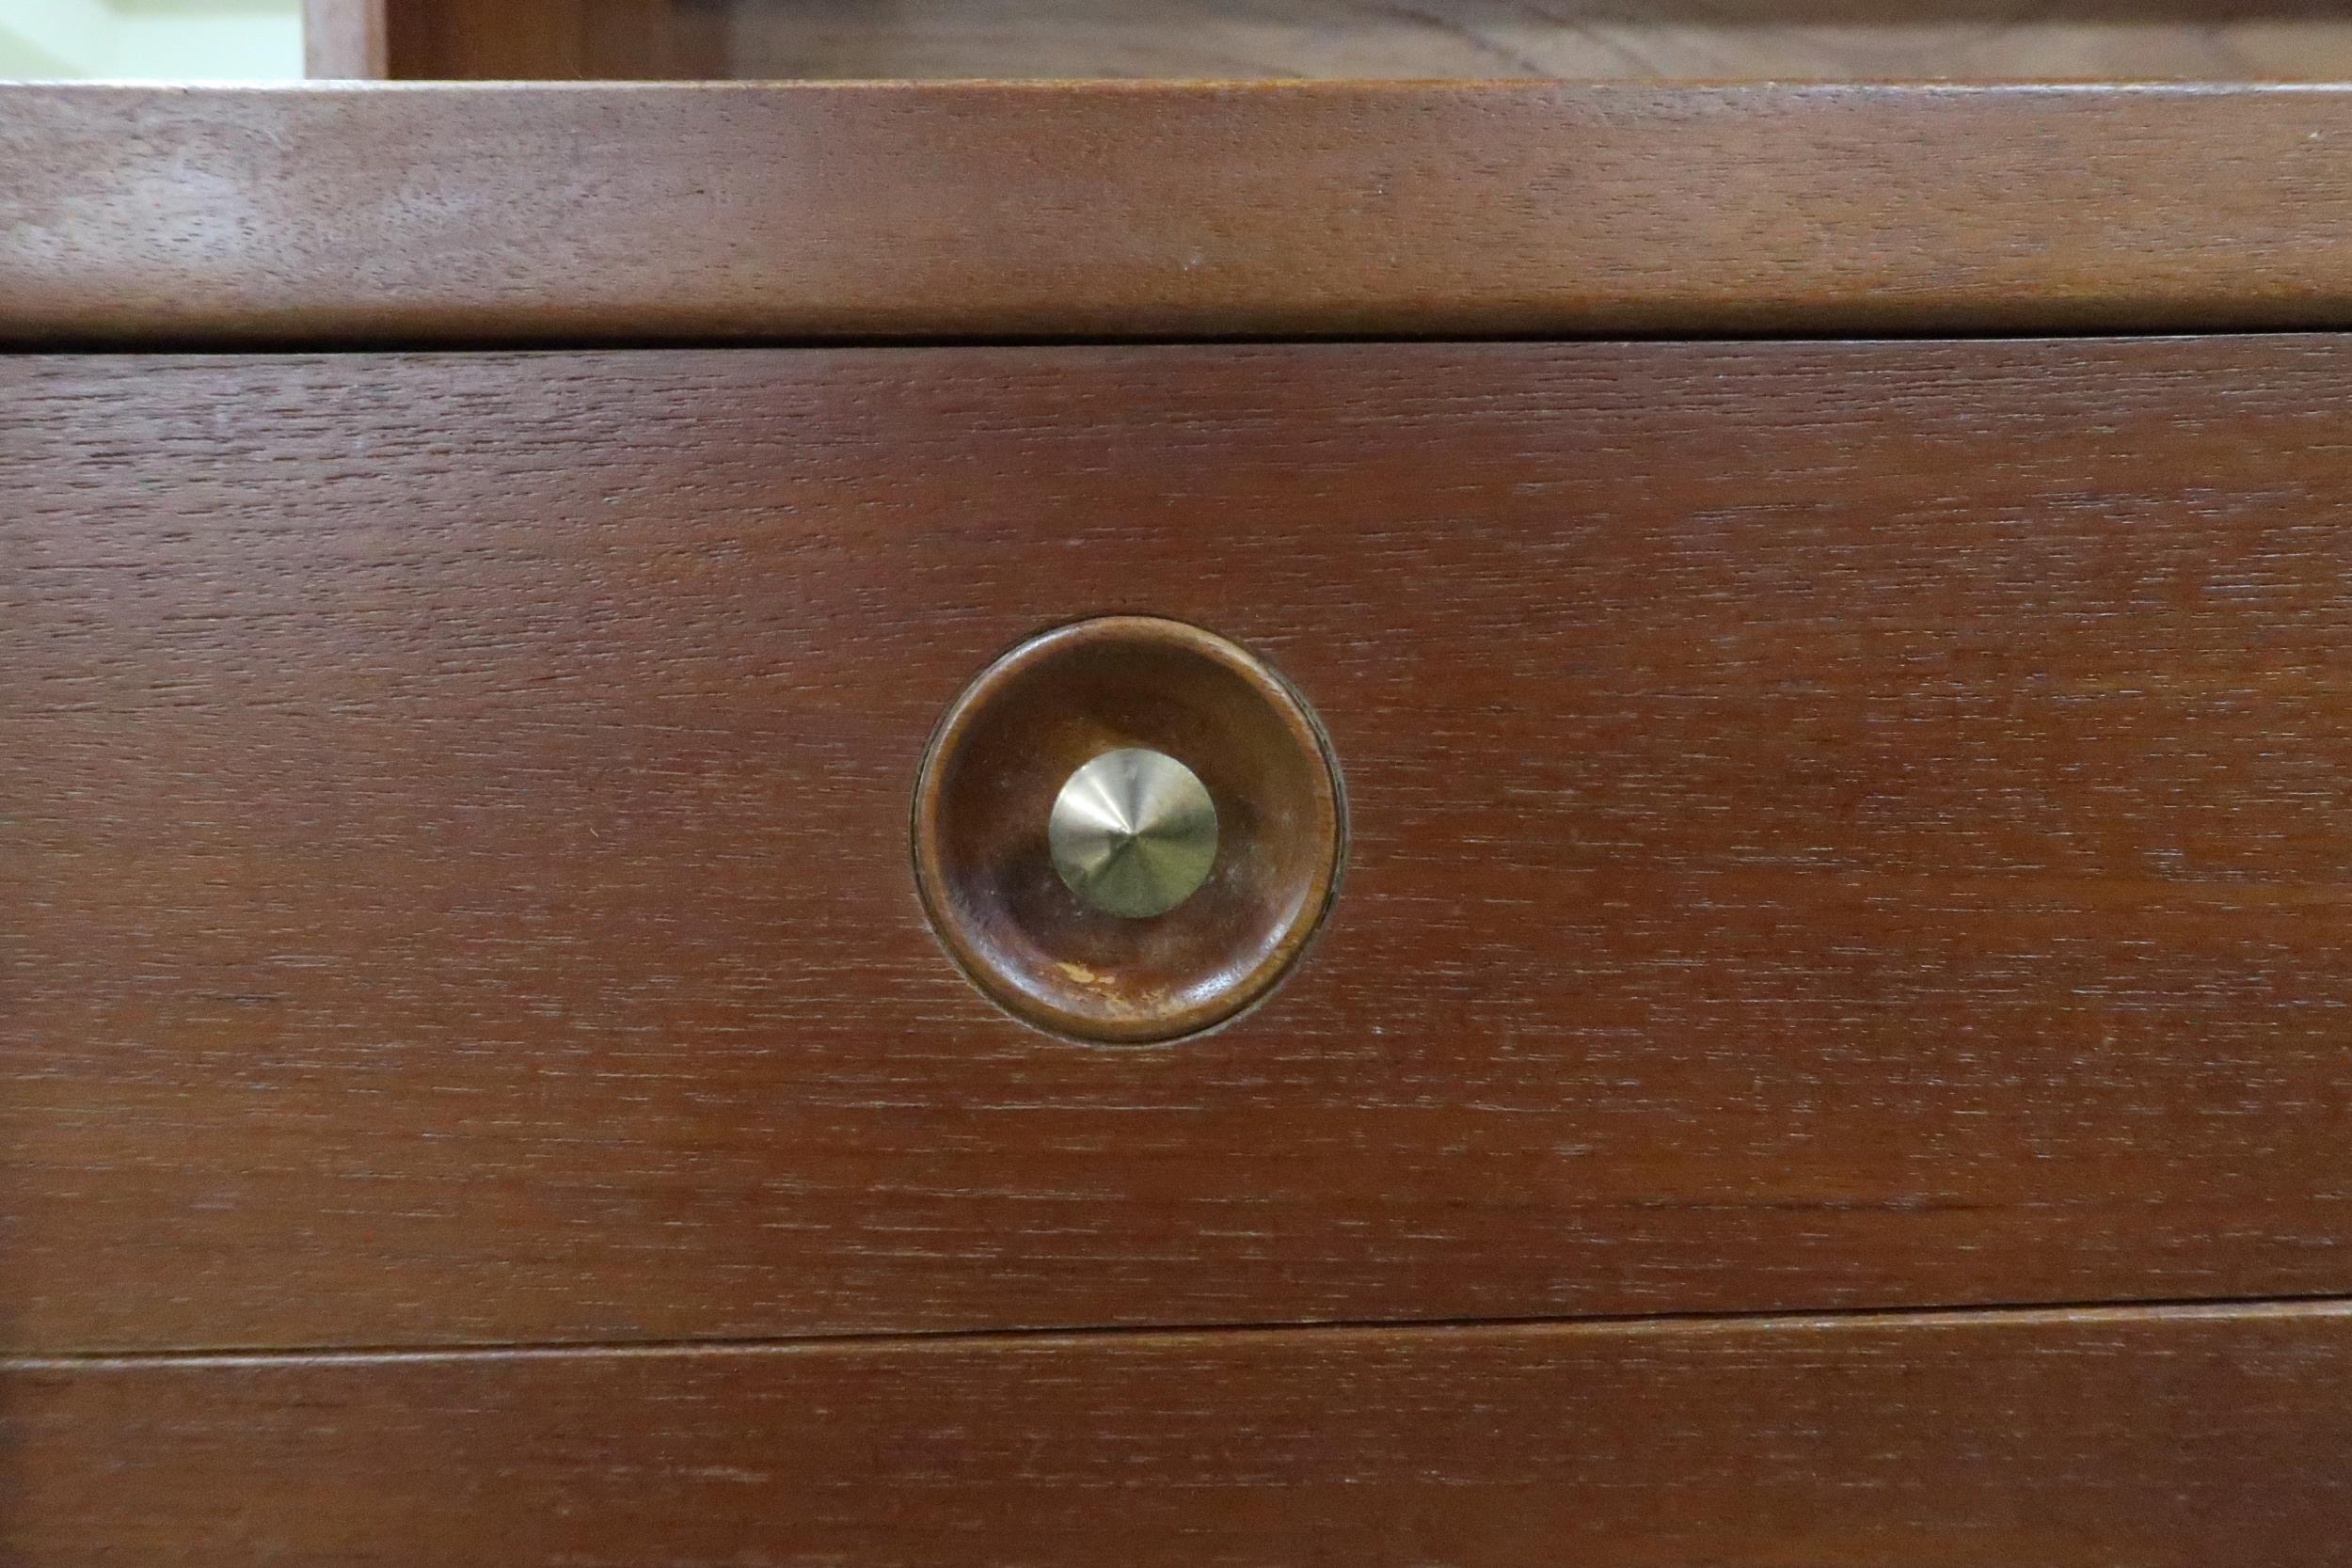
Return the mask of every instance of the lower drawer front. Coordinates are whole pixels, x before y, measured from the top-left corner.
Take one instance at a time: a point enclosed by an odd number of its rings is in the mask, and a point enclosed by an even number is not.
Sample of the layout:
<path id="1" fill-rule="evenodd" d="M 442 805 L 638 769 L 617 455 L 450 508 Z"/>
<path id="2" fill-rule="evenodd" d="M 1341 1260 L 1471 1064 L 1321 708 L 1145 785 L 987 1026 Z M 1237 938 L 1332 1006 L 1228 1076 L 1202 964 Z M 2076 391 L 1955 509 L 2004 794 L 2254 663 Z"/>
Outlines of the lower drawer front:
<path id="1" fill-rule="evenodd" d="M 0 1554 L 54 1568 L 166 1560 L 203 1568 L 277 1561 L 483 1568 L 1037 1565 L 1406 1564 L 1942 1568 L 2303 1568 L 2344 1562 L 2352 1520 L 2352 1320 L 2339 1307 L 1973 1314 L 1950 1318 L 979 1338 L 909 1343 L 43 1365 L 0 1374 L 0 1402 L 21 1474 L 0 1520 Z"/>
<path id="2" fill-rule="evenodd" d="M 1093 348 L 19 359 L 0 361 L 0 846 L 8 876 L 0 1343 L 26 1354 L 652 1340 L 1053 1326 L 1371 1322 L 2301 1295 L 2352 1291 L 2352 341 L 2304 337 L 2162 341 Z M 1018 1022 L 966 982 L 930 930 L 910 867 L 909 802 L 933 725 L 988 661 L 1040 628 L 1119 610 L 1209 627 L 1268 660 L 1319 716 L 1346 788 L 1346 860 L 1321 935 L 1265 1003 L 1213 1034 L 1149 1049 L 1080 1045 Z"/>

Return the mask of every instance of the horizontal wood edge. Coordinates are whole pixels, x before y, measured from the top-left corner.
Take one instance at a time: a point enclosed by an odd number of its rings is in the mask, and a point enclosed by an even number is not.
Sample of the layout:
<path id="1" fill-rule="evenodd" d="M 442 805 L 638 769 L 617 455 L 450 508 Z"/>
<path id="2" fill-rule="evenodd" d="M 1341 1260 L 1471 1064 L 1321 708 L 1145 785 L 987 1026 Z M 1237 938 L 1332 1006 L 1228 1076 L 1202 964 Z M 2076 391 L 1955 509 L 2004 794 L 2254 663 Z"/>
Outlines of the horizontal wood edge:
<path id="1" fill-rule="evenodd" d="M 1973 1327 L 2131 1327 L 2240 1321 L 2341 1321 L 2352 1325 L 2352 1295 L 2165 1303 L 2130 1302 L 1937 1308 L 1866 1308 L 1791 1313 L 1677 1313 L 1640 1316 L 1433 1322 L 1289 1323 L 776 1337 L 751 1340 L 711 1339 L 73 1353 L 0 1354 L 0 1373 L 267 1367 L 294 1363 L 359 1366 L 548 1360 L 596 1361 L 625 1359 L 987 1354 L 992 1351 L 1085 1353 L 1097 1347 L 1140 1351 L 1200 1349 L 1235 1341 L 1290 1341 L 1336 1350 L 1473 1338 L 1581 1344 L 1684 1338 L 1836 1334 L 1850 1329 L 1943 1329 Z"/>
<path id="2" fill-rule="evenodd" d="M 340 344 L 2186 330 L 2352 326 L 2352 87 L 2270 86 L 1648 86 L 1589 84 L 1002 84 L 405 85 L 214 89 L 34 85 L 0 89 L 0 344 Z"/>

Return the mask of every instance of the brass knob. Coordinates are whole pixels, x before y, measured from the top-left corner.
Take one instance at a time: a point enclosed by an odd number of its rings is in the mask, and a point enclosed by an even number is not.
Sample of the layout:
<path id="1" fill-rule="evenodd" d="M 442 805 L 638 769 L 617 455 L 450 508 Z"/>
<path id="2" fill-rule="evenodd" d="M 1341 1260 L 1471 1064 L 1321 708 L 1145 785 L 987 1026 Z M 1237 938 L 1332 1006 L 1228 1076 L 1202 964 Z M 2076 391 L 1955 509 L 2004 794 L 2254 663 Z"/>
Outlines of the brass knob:
<path id="1" fill-rule="evenodd" d="M 1127 919 L 1163 915 L 1187 899 L 1207 878 L 1218 847 L 1215 803 L 1196 774 L 1172 757 L 1152 749 L 1131 747 L 1105 752 L 1073 772 L 1056 798 L 1049 823 L 1049 845 L 1057 872 L 1072 891 L 1097 910 Z"/>

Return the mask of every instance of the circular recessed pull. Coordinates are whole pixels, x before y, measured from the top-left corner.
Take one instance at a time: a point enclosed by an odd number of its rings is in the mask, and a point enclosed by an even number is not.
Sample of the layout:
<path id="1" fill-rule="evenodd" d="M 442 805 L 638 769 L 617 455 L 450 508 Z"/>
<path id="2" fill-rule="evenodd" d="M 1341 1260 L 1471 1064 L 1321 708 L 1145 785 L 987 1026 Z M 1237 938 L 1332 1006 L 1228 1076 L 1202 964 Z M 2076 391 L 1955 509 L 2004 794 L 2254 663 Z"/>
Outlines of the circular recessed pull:
<path id="1" fill-rule="evenodd" d="M 1298 695 L 1264 664 L 1227 640 L 1182 623 L 1127 615 L 1079 623 L 1035 637 L 983 671 L 944 717 L 916 783 L 913 858 L 925 908 L 949 954 L 978 987 L 1019 1017 L 1046 1029 L 1098 1041 L 1168 1040 L 1219 1023 L 1267 992 L 1302 950 L 1331 897 L 1341 855 L 1343 813 L 1338 779 L 1319 727 Z"/>

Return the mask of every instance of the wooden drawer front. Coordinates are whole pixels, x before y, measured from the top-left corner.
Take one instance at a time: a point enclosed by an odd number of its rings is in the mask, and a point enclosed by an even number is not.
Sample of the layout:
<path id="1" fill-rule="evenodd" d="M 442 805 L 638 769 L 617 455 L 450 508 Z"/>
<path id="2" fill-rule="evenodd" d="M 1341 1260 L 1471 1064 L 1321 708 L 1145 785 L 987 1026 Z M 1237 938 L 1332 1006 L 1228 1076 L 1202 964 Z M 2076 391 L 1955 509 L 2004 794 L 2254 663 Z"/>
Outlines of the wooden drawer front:
<path id="1" fill-rule="evenodd" d="M 0 1336 L 17 1351 L 600 1341 L 1045 1325 L 1375 1321 L 2352 1292 L 2352 339 L 2155 341 L 969 349 L 0 360 Z M 967 679 L 1031 631 L 1114 609 L 1210 626 L 1278 665 L 1320 713 L 1346 780 L 1353 838 L 1336 907 L 1312 951 L 1268 1003 L 1218 1033 L 1164 1049 L 1080 1047 L 1015 1023 L 961 979 L 929 934 L 908 872 L 909 792 L 931 726 Z"/>
<path id="2" fill-rule="evenodd" d="M 0 1432 L 18 1454 L 14 1508 L 0 1513 L 0 1555 L 45 1568 L 164 1560 L 201 1568 L 275 1561 L 480 1568 L 1039 1565 L 1332 1564 L 1791 1568 L 2311 1568 L 2350 1561 L 2352 1321 L 2339 1307 L 1659 1323 L 976 1338 L 909 1343 L 0 1365 Z"/>

